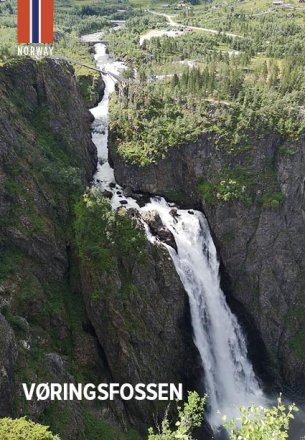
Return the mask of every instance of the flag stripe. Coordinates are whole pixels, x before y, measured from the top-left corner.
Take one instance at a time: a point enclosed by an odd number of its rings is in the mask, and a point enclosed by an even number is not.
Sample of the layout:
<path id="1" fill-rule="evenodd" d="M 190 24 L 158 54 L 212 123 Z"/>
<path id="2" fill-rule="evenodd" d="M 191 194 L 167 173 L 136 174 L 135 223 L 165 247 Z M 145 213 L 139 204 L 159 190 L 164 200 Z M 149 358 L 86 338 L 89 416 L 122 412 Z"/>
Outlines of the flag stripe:
<path id="1" fill-rule="evenodd" d="M 39 43 L 39 30 L 40 24 L 39 26 L 40 17 L 39 4 L 39 0 L 32 0 L 32 43 Z"/>
<path id="2" fill-rule="evenodd" d="M 30 0 L 18 0 L 18 43 L 29 43 L 30 41 Z"/>
<path id="3" fill-rule="evenodd" d="M 53 43 L 53 8 L 54 10 L 53 4 L 53 0 L 41 0 L 41 9 L 42 7 L 41 16 L 41 27 L 42 31 L 41 40 L 42 43 Z"/>
<path id="4" fill-rule="evenodd" d="M 18 43 L 53 43 L 53 32 L 54 0 L 18 0 Z"/>
<path id="5" fill-rule="evenodd" d="M 40 13 L 39 26 L 39 42 L 41 43 L 42 34 L 41 33 L 42 30 L 41 27 L 42 24 L 41 19 L 42 21 L 41 16 L 42 12 L 41 5 L 41 1 L 43 0 L 39 0 L 39 9 Z"/>

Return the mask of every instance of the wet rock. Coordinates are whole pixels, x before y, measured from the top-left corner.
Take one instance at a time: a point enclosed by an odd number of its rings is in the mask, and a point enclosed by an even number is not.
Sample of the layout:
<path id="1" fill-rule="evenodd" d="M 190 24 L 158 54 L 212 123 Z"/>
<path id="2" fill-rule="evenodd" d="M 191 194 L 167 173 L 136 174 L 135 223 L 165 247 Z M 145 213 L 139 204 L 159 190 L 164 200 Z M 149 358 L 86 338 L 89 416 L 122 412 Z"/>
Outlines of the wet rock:
<path id="1" fill-rule="evenodd" d="M 114 189 L 116 187 L 116 183 L 112 182 L 109 184 L 110 189 L 111 188 Z"/>
<path id="2" fill-rule="evenodd" d="M 133 197 L 133 193 L 131 189 L 132 188 L 127 187 L 125 188 L 124 188 L 123 192 L 125 196 L 126 197 Z"/>
<path id="3" fill-rule="evenodd" d="M 149 211 L 141 213 L 143 219 L 148 225 L 152 233 L 157 236 L 160 240 L 173 248 L 177 251 L 177 247 L 174 236 L 173 235 L 163 224 L 158 212 L 155 210 L 151 210 L 153 211 Z"/>
<path id="4" fill-rule="evenodd" d="M 120 204 L 125 205 L 127 205 L 129 203 L 125 200 L 120 200 Z"/>
<path id="5" fill-rule="evenodd" d="M 90 45 L 89 49 L 89 53 L 95 55 L 96 51 L 94 46 Z"/>
<path id="6" fill-rule="evenodd" d="M 148 194 L 144 194 L 132 192 L 132 196 L 137 202 L 140 207 L 144 207 L 150 200 L 150 196 Z"/>
<path id="7" fill-rule="evenodd" d="M 113 195 L 113 193 L 111 191 L 105 190 L 102 192 L 102 196 L 106 198 L 111 199 Z"/>
<path id="8" fill-rule="evenodd" d="M 174 208 L 170 210 L 169 214 L 174 218 L 179 216 L 177 208 Z"/>
<path id="9" fill-rule="evenodd" d="M 133 208 L 129 208 L 127 211 L 129 216 L 133 218 L 141 218 L 141 215 L 137 209 Z"/>

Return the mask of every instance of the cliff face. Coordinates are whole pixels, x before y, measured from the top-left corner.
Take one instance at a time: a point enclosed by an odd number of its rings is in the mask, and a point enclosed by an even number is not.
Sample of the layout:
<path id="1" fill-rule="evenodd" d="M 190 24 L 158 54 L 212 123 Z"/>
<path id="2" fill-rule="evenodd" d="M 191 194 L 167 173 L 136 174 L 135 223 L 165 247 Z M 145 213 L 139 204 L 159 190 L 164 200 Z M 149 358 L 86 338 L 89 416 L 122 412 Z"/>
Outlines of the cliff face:
<path id="1" fill-rule="evenodd" d="M 68 267 L 64 264 L 66 247 L 56 242 L 56 232 L 50 220 L 61 217 L 64 223 L 69 213 L 69 195 L 79 192 L 91 178 L 96 165 L 96 152 L 90 137 L 89 124 L 92 118 L 84 105 L 74 80 L 70 72 L 50 61 L 38 64 L 29 61 L 3 67 L 0 72 L 1 83 L 0 88 L 1 98 L 0 121 L 1 137 L 0 141 L 1 193 L 1 226 L 5 229 L 1 237 L 1 245 L 17 246 L 29 252 L 33 257 L 38 258 L 47 265 L 48 271 L 61 275 Z"/>
<path id="2" fill-rule="evenodd" d="M 90 268 L 83 268 L 82 273 L 83 290 L 85 294 L 88 314 L 95 329 L 100 343 L 104 350 L 112 377 L 120 383 L 130 383 L 134 385 L 138 383 L 183 383 L 186 390 L 195 384 L 195 378 L 201 375 L 198 355 L 193 343 L 187 296 L 166 249 L 160 246 L 156 246 L 146 243 L 141 260 L 137 260 L 136 252 L 130 252 L 128 256 L 117 257 L 113 269 L 106 273 L 101 271 L 99 276 L 94 282 L 90 276 Z M 139 427 L 140 422 L 144 426 L 153 425 L 153 414 L 161 415 L 166 406 L 160 402 L 136 401 L 132 400 L 125 403 L 130 422 Z M 91 296 L 98 289 L 101 293 L 98 298 Z"/>
<path id="3" fill-rule="evenodd" d="M 79 196 L 91 179 L 96 166 L 96 150 L 91 140 L 90 125 L 92 117 L 86 108 L 72 72 L 67 66 L 60 66 L 49 60 L 37 63 L 29 59 L 23 59 L 2 67 L 0 73 L 0 300 L 0 417 L 27 415 L 35 420 L 50 424 L 55 432 L 60 432 L 63 439 L 81 439 L 86 435 L 88 422 L 79 403 L 60 404 L 45 402 L 25 402 L 20 382 L 54 382 L 75 381 L 72 371 L 81 375 L 83 371 L 94 372 L 97 378 L 103 376 L 103 363 L 100 358 L 98 340 L 89 332 L 83 331 L 88 320 L 79 287 L 78 266 L 71 247 L 72 229 L 71 203 Z M 82 345 L 89 348 L 79 351 Z"/>
<path id="4" fill-rule="evenodd" d="M 81 263 L 81 277 L 87 312 L 104 352 L 111 375 L 114 382 L 135 384 L 140 383 L 184 383 L 186 391 L 196 384 L 196 379 L 202 375 L 197 351 L 193 344 L 187 296 L 167 250 L 161 245 L 153 245 L 148 242 L 137 210 L 122 208 L 113 212 L 108 201 L 102 197 L 98 189 L 94 188 L 83 197 L 76 206 L 76 218 L 75 225 L 76 237 Z M 145 427 L 144 432 L 147 433 L 147 425 L 154 425 L 154 415 L 161 416 L 168 402 L 132 401 L 117 402 L 117 407 L 121 413 L 127 413 L 126 424 L 131 423 L 139 427 Z"/>
<path id="5" fill-rule="evenodd" d="M 113 232 L 114 236 L 108 248 L 117 247 L 117 252 L 107 260 L 107 248 L 98 265 L 82 259 L 81 268 L 75 244 L 73 207 L 89 183 L 96 168 L 96 151 L 91 139 L 91 118 L 70 67 L 49 60 L 37 63 L 27 58 L 0 68 L 0 361 L 0 416 L 26 416 L 46 424 L 64 440 L 122 439 L 131 437 L 122 433 L 122 427 L 126 430 L 133 424 L 138 428 L 141 423 L 146 436 L 148 423 L 153 424 L 153 414 L 163 415 L 161 408 L 141 402 L 134 402 L 98 405 L 93 402 L 71 402 L 25 401 L 20 383 L 77 382 L 85 383 L 116 382 L 181 382 L 191 385 L 198 372 L 197 353 L 192 341 L 187 297 L 168 254 L 162 247 L 155 247 L 148 243 L 143 232 L 140 234 L 135 225 L 119 213 L 110 215 L 124 219 Z M 99 242 L 107 241 L 108 225 L 101 223 L 102 217 L 94 216 L 99 231 L 92 236 L 89 218 L 85 221 L 95 251 Z M 135 249 L 134 237 L 141 234 L 141 246 Z M 108 205 L 107 218 L 112 211 Z M 134 432 L 132 438 L 139 439 Z"/>
<path id="6" fill-rule="evenodd" d="M 242 317 L 263 342 L 262 346 L 267 352 L 269 370 L 281 384 L 297 385 L 305 382 L 305 328 L 304 324 L 305 308 L 305 285 L 303 252 L 305 243 L 304 226 L 304 162 L 305 140 L 293 141 L 267 134 L 257 135 L 249 134 L 249 144 L 230 151 L 223 145 L 216 144 L 214 137 L 203 136 L 195 143 L 170 150 L 165 158 L 154 165 L 143 168 L 128 165 L 117 154 L 113 145 L 111 154 L 118 183 L 134 190 L 160 194 L 187 207 L 196 207 L 203 210 L 207 216 L 226 275 L 227 287 L 235 298 L 243 307 Z"/>

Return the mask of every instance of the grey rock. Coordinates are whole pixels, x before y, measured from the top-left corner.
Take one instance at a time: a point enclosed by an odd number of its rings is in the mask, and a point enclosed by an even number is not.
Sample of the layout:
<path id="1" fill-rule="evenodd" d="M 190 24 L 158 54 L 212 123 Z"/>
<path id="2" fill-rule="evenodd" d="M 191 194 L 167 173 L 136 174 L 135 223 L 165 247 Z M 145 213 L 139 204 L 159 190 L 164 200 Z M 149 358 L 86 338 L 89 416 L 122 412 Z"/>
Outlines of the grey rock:
<path id="1" fill-rule="evenodd" d="M 103 196 L 104 197 L 110 199 L 112 198 L 113 194 L 111 191 L 105 190 L 104 190 L 102 194 Z"/>
<path id="2" fill-rule="evenodd" d="M 146 222 L 150 229 L 153 234 L 157 236 L 160 240 L 162 242 L 166 243 L 177 251 L 177 247 L 174 236 L 173 235 L 170 230 L 167 229 L 163 224 L 158 212 L 154 210 L 150 211 L 148 211 L 141 213 L 143 220 Z"/>
<path id="3" fill-rule="evenodd" d="M 186 388 L 194 385 L 196 378 L 200 376 L 200 364 L 197 351 L 193 343 L 190 322 L 188 300 L 182 284 L 167 250 L 162 246 L 153 245 L 147 242 L 140 260 L 132 252 L 127 256 L 119 256 L 112 271 L 101 271 L 97 284 L 93 284 L 93 279 L 90 275 L 90 268 L 82 267 L 82 284 L 89 316 L 107 359 L 113 381 L 121 383 L 140 383 L 183 382 Z M 124 403 L 130 422 L 139 427 L 142 423 L 149 424 L 153 423 L 153 414 L 161 409 L 152 402 L 129 401 Z M 92 293 L 98 287 L 100 298 L 92 298 Z"/>
<path id="4" fill-rule="evenodd" d="M 305 345 L 304 341 L 305 325 L 305 263 L 304 254 L 305 244 L 304 223 L 305 215 L 304 180 L 305 158 L 305 140 L 293 141 L 274 134 L 266 135 L 250 133 L 248 143 L 253 146 L 251 151 L 238 151 L 233 154 L 224 154 L 225 147 L 216 147 L 212 136 L 204 135 L 196 142 L 169 150 L 167 156 L 155 164 L 145 167 L 139 167 L 126 163 L 116 152 L 113 144 L 111 154 L 118 183 L 129 187 L 134 191 L 142 191 L 166 196 L 169 191 L 184 194 L 186 201 L 183 207 L 201 209 L 206 214 L 227 278 L 227 287 L 238 304 L 239 317 L 259 344 L 261 353 L 266 353 L 265 366 L 278 382 L 294 386 L 305 383 Z M 236 200 L 225 202 L 216 199 L 212 205 L 202 196 L 197 186 L 199 179 L 211 182 L 224 171 L 238 167 L 248 170 L 254 176 L 263 176 L 272 163 L 275 172 L 273 177 L 278 189 L 272 190 L 260 177 L 253 195 L 259 196 L 265 191 L 281 191 L 285 196 L 284 202 L 275 209 L 265 207 L 258 203 L 246 204 Z M 288 155 L 282 154 L 279 147 L 283 150 L 287 149 L 296 153 Z"/>
<path id="5" fill-rule="evenodd" d="M 133 192 L 132 192 L 131 188 L 127 187 L 128 188 L 124 188 L 123 192 L 125 197 L 131 197 L 133 196 Z"/>
<path id="6" fill-rule="evenodd" d="M 177 213 L 177 208 L 172 208 L 169 213 L 171 216 L 175 218 L 175 217 L 179 216 L 178 211 Z"/>
<path id="7" fill-rule="evenodd" d="M 141 217 L 141 216 L 138 210 L 134 208 L 129 208 L 127 211 L 129 216 L 133 218 L 136 218 L 137 219 Z"/>
<path id="8" fill-rule="evenodd" d="M 9 325 L 3 316 L 0 313 L 0 417 L 13 416 L 13 401 L 15 390 L 15 384 L 14 375 L 18 353 L 16 340 L 13 332 Z"/>

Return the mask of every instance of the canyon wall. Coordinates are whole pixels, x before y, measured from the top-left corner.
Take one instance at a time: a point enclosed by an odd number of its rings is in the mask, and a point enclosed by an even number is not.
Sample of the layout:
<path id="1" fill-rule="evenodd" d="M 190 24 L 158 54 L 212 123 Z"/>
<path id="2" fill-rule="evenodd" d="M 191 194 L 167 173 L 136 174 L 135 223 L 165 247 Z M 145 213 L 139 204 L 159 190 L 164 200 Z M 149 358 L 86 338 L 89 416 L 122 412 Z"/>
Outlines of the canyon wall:
<path id="1" fill-rule="evenodd" d="M 132 190 L 162 195 L 185 207 L 201 209 L 206 215 L 217 247 L 223 270 L 223 278 L 229 298 L 236 304 L 239 317 L 250 331 L 250 340 L 257 340 L 256 352 L 264 353 L 264 367 L 279 386 L 288 385 L 297 387 L 305 382 L 305 328 L 304 324 L 305 310 L 305 286 L 303 249 L 305 245 L 304 222 L 304 164 L 305 143 L 303 139 L 294 141 L 270 134 L 248 133 L 248 145 L 238 145 L 233 151 L 223 143 L 216 142 L 214 136 L 202 135 L 197 142 L 170 149 L 165 157 L 153 165 L 142 168 L 128 164 L 117 154 L 115 144 L 115 133 L 112 137 L 111 157 L 118 183 Z"/>
<path id="2" fill-rule="evenodd" d="M 70 382 L 93 383 L 108 382 L 183 382 L 185 386 L 192 384 L 200 369 L 192 338 L 187 297 L 167 252 L 161 246 L 153 247 L 144 236 L 143 247 L 144 264 L 136 261 L 136 254 L 131 249 L 129 254 L 115 256 L 112 271 L 105 274 L 106 260 L 102 260 L 98 269 L 100 277 L 92 279 L 92 267 L 80 264 L 74 231 L 74 206 L 89 185 L 96 168 L 97 159 L 95 147 L 91 139 L 92 116 L 88 110 L 72 69 L 67 64 L 46 60 L 38 62 L 23 58 L 0 67 L 0 329 L 0 417 L 9 416 L 17 417 L 26 415 L 32 419 L 49 425 L 54 433 L 60 433 L 62 440 L 129 439 L 147 438 L 147 427 L 154 424 L 154 416 L 161 417 L 164 409 L 155 405 L 116 402 L 101 404 L 93 402 L 73 402 L 25 401 L 20 383 Z M 100 98 L 104 88 L 103 81 L 98 81 L 96 96 Z M 94 239 L 96 243 L 107 234 L 103 227 Z M 137 229 L 135 225 L 128 231 L 131 242 Z M 125 243 L 125 234 L 119 234 L 116 240 Z M 129 432 L 131 426 L 143 433 Z M 95 298 L 96 288 L 101 297 Z"/>

